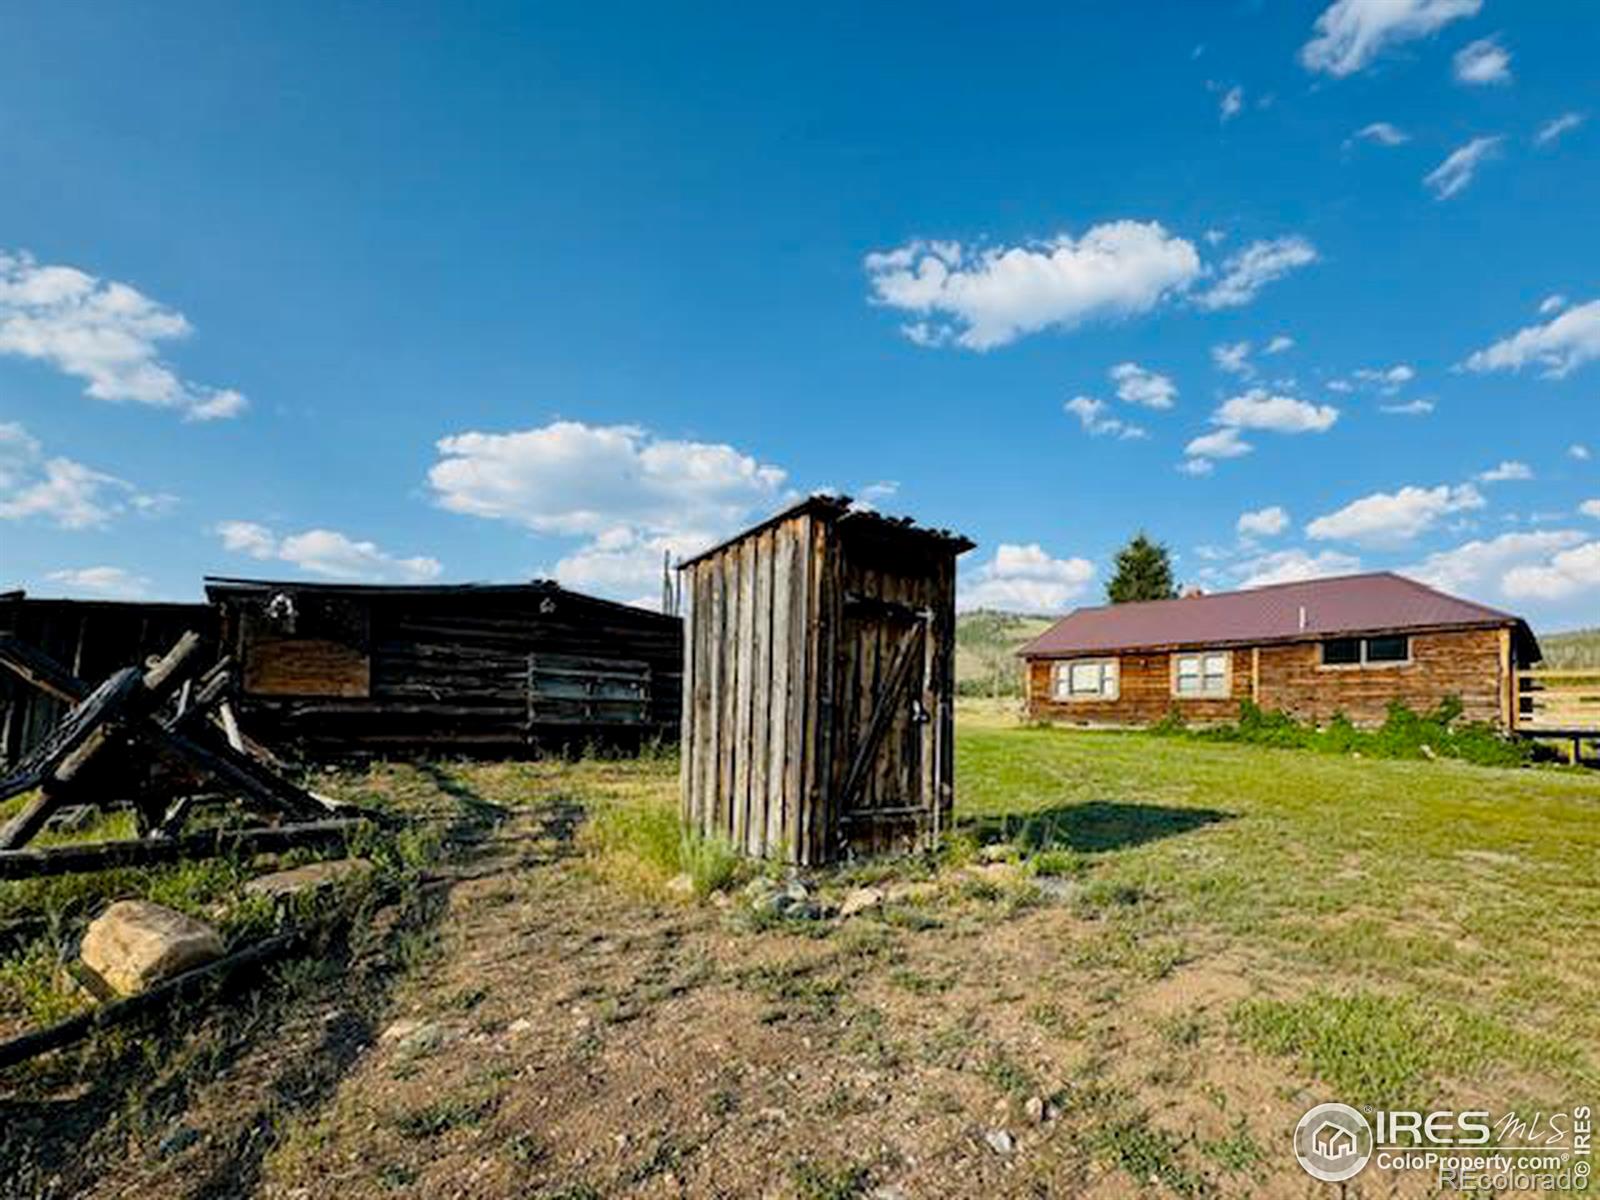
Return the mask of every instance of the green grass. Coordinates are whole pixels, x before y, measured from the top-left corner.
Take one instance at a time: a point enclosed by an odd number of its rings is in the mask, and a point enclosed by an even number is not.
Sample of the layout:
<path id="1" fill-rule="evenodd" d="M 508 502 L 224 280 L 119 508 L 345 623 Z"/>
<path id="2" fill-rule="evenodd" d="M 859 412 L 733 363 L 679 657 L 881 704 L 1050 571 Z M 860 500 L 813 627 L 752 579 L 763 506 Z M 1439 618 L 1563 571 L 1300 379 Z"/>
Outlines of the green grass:
<path id="1" fill-rule="evenodd" d="M 1235 1014 L 1234 1032 L 1262 1052 L 1286 1059 L 1301 1077 L 1359 1089 L 1370 1102 L 1436 1094 L 1461 1077 L 1535 1078 L 1558 1092 L 1600 1084 L 1593 1052 L 1600 1036 L 1600 774 L 1550 769 L 1494 769 L 1454 762 L 1381 760 L 1152 735 L 1021 727 L 966 709 L 957 747 L 958 827 L 981 840 L 1026 829 L 1041 853 L 1070 853 L 1084 878 L 1073 909 L 1101 927 L 1071 953 L 1077 967 L 1151 979 L 1206 954 L 1246 955 L 1281 980 L 1281 995 Z M 1420 1037 L 1428 1022 L 1438 1022 L 1442 1036 Z"/>

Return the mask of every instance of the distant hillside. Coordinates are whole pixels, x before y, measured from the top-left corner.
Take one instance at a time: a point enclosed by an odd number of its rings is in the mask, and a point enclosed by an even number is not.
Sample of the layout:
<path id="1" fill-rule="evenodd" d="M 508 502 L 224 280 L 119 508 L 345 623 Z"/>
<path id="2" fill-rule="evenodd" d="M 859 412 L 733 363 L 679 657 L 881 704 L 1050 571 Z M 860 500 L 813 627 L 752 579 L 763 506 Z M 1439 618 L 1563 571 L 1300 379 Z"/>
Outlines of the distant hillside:
<path id="1" fill-rule="evenodd" d="M 1561 633 L 1539 635 L 1539 641 L 1544 653 L 1542 666 L 1559 669 L 1600 667 L 1600 628 Z"/>
<path id="2" fill-rule="evenodd" d="M 1003 697 L 1021 696 L 1021 664 L 1015 656 L 1015 651 L 1053 624 L 1054 618 L 981 610 L 959 614 L 957 624 L 956 679 L 958 694 Z"/>

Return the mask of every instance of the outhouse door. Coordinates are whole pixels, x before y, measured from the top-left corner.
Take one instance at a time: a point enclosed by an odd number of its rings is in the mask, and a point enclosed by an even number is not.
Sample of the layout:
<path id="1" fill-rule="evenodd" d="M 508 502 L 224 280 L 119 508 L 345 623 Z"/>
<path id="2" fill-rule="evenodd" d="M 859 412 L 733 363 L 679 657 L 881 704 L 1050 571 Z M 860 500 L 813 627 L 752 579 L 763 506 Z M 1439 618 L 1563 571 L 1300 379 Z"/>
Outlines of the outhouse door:
<path id="1" fill-rule="evenodd" d="M 907 844 L 928 831 L 924 819 L 934 812 L 936 732 L 932 686 L 933 643 L 930 612 L 877 599 L 853 598 L 844 605 L 854 679 L 848 754 L 838 801 L 842 835 L 852 847 L 880 849 Z"/>

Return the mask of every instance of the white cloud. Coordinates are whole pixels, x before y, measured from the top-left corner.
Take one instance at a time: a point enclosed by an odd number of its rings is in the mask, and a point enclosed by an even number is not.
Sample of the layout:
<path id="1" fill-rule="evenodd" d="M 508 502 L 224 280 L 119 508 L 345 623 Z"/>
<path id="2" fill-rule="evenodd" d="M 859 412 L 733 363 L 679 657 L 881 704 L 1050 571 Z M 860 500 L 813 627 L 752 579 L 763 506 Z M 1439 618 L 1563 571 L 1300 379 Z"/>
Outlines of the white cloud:
<path id="1" fill-rule="evenodd" d="M 1587 500 L 1581 503 L 1577 510 L 1583 515 L 1597 519 L 1600 519 L 1600 498 Z"/>
<path id="2" fill-rule="evenodd" d="M 501 434 L 469 432 L 443 438 L 436 444 L 440 457 L 428 474 L 437 504 L 450 511 L 510 523 L 544 535 L 588 539 L 588 544 L 565 555 L 554 567 L 556 579 L 575 587 L 614 584 L 603 589 L 624 599 L 654 592 L 660 583 L 660 550 L 682 556 L 696 552 L 788 499 L 785 471 L 724 444 L 662 438 L 635 426 L 601 426 L 557 420 L 541 427 Z"/>
<path id="3" fill-rule="evenodd" d="M 1578 461 L 1589 461 L 1592 456 L 1590 449 L 1584 444 L 1575 443 L 1568 447 L 1568 456 Z"/>
<path id="4" fill-rule="evenodd" d="M 470 432 L 445 437 L 436 444 L 441 457 L 428 474 L 438 504 L 449 511 L 515 523 L 539 533 L 570 536 L 593 535 L 623 526 L 659 531 L 729 527 L 778 499 L 787 474 L 725 444 L 662 439 L 633 426 L 594 426 L 572 421 L 557 421 L 542 427 L 502 434 Z"/>
<path id="5" fill-rule="evenodd" d="M 180 410 L 190 420 L 208 420 L 236 416 L 246 408 L 245 397 L 230 389 L 216 389 L 186 381 L 160 357 L 161 344 L 185 338 L 193 331 L 186 317 L 121 282 L 106 281 L 70 266 L 40 265 L 30 254 L 0 252 L 0 353 L 45 363 L 86 383 L 86 394 L 101 400 L 144 404 Z"/>
<path id="6" fill-rule="evenodd" d="M 1222 277 L 1209 288 L 1195 296 L 1195 303 L 1201 308 L 1212 310 L 1241 306 L 1250 302 L 1263 287 L 1282 278 L 1294 270 L 1316 262 L 1318 257 L 1315 247 L 1305 238 L 1293 235 L 1275 239 L 1257 241 L 1225 260 L 1222 269 Z"/>
<path id="7" fill-rule="evenodd" d="M 1186 445 L 1185 454 L 1190 460 L 1227 459 L 1241 457 L 1252 452 L 1253 446 L 1243 440 L 1237 428 L 1230 427 L 1215 430 L 1195 438 Z M 1209 473 L 1209 465 L 1205 467 L 1192 466 L 1188 468 L 1192 474 Z"/>
<path id="8" fill-rule="evenodd" d="M 373 542 L 355 540 L 340 532 L 317 528 L 279 538 L 265 525 L 243 521 L 223 521 L 214 528 L 227 550 L 260 560 L 282 562 L 309 574 L 333 579 L 366 582 L 423 583 L 437 578 L 443 569 L 437 559 L 423 556 L 400 558 L 384 552 Z"/>
<path id="9" fill-rule="evenodd" d="M 1584 115 L 1576 112 L 1567 112 L 1549 121 L 1539 129 L 1534 139 L 1536 145 L 1543 146 L 1550 144 L 1583 124 L 1586 119 Z"/>
<path id="10" fill-rule="evenodd" d="M 1243 88 L 1236 85 L 1226 91 L 1219 102 L 1220 120 L 1225 123 L 1239 114 L 1243 107 Z"/>
<path id="11" fill-rule="evenodd" d="M 1433 412 L 1436 406 L 1431 399 L 1419 398 L 1405 402 L 1380 405 L 1380 411 L 1386 414 L 1393 415 L 1420 416 Z"/>
<path id="12" fill-rule="evenodd" d="M 1475 40 L 1457 51 L 1453 58 L 1454 77 L 1458 82 L 1471 85 L 1503 84 L 1511 81 L 1510 61 L 1512 56 L 1492 37 Z"/>
<path id="13" fill-rule="evenodd" d="M 645 533 L 624 527 L 598 535 L 572 552 L 560 557 L 551 572 L 563 585 L 579 591 L 622 597 L 642 595 L 647 599 L 632 598 L 628 601 L 640 607 L 660 608 L 659 593 L 665 558 L 676 561 L 696 553 L 717 541 L 719 534 L 702 531 L 687 531 L 675 534 Z"/>
<path id="14" fill-rule="evenodd" d="M 1254 388 L 1242 394 L 1227 399 L 1215 412 L 1212 419 L 1220 425 L 1240 429 L 1262 430 L 1287 434 L 1316 433 L 1327 432 L 1339 418 L 1339 409 L 1330 405 L 1318 405 L 1291 397 L 1272 394 L 1262 388 Z"/>
<path id="15" fill-rule="evenodd" d="M 1510 597 L 1556 600 L 1565 599 L 1581 594 L 1600 591 L 1600 539 L 1557 552 L 1545 564 L 1517 566 L 1506 573 L 1501 588 Z"/>
<path id="16" fill-rule="evenodd" d="M 1370 124 L 1357 131 L 1350 140 L 1366 141 L 1387 147 L 1394 147 L 1409 141 L 1409 136 L 1390 122 L 1378 121 Z"/>
<path id="17" fill-rule="evenodd" d="M 898 493 L 900 486 L 898 481 L 882 480 L 867 484 L 855 490 L 853 504 L 855 508 L 869 511 L 874 510 L 879 502 L 893 497 Z"/>
<path id="18" fill-rule="evenodd" d="M 1359 558 L 1341 552 L 1325 550 L 1313 555 L 1302 549 L 1297 548 L 1271 552 L 1240 563 L 1238 587 L 1249 588 L 1349 574 L 1358 571 L 1361 565 Z"/>
<path id="19" fill-rule="evenodd" d="M 1481 8 L 1482 0 L 1336 0 L 1315 20 L 1314 37 L 1301 48 L 1300 61 L 1309 70 L 1341 78 L 1360 71 L 1388 48 L 1432 34 L 1455 20 L 1475 15 Z"/>
<path id="20" fill-rule="evenodd" d="M 1048 328 L 1070 329 L 1090 320 L 1124 317 L 1149 311 L 1170 295 L 1186 288 L 1203 273 L 1194 244 L 1168 233 L 1159 223 L 1124 220 L 1093 226 L 1079 239 L 1063 233 L 1049 240 L 1011 247 L 969 248 L 950 242 L 915 241 L 893 250 L 868 254 L 864 261 L 875 303 L 925 317 L 917 339 L 931 345 L 950 340 L 968 349 L 987 350 Z"/>
<path id="21" fill-rule="evenodd" d="M 1443 485 L 1429 489 L 1408 485 L 1393 493 L 1375 493 L 1359 499 L 1332 513 L 1316 518 L 1307 525 L 1307 535 L 1316 540 L 1343 540 L 1374 548 L 1395 548 L 1403 546 L 1431 528 L 1446 515 L 1484 508 L 1486 503 L 1476 488 L 1469 484 L 1454 487 Z"/>
<path id="22" fill-rule="evenodd" d="M 62 456 L 46 457 L 42 444 L 18 423 L 0 422 L 0 520 L 40 519 L 67 530 L 102 529 L 128 510 L 155 517 L 169 510 L 176 499 L 167 495 L 145 495 L 123 480 Z"/>
<path id="23" fill-rule="evenodd" d="M 1525 463 L 1513 460 L 1504 460 L 1494 467 L 1479 473 L 1476 477 L 1477 481 L 1485 484 L 1513 481 L 1526 481 L 1535 478 L 1532 469 Z"/>
<path id="24" fill-rule="evenodd" d="M 1475 539 L 1449 550 L 1433 553 L 1418 563 L 1401 569 L 1402 574 L 1447 591 L 1459 591 L 1498 585 L 1506 572 L 1518 566 L 1541 562 L 1551 554 L 1583 540 L 1583 535 L 1569 530 L 1505 534 L 1489 539 Z"/>
<path id="25" fill-rule="evenodd" d="M 276 556 L 278 539 L 269 528 L 258 523 L 234 520 L 221 522 L 215 527 L 215 531 L 222 540 L 225 549 L 231 552 L 242 553 L 258 559 L 269 559 Z"/>
<path id="26" fill-rule="evenodd" d="M 78 592 L 85 592 L 95 596 L 129 600 L 147 596 L 150 582 L 148 578 L 136 575 L 120 567 L 102 565 L 83 568 L 58 570 L 48 573 L 47 579 Z"/>
<path id="27" fill-rule="evenodd" d="M 1423 179 L 1424 185 L 1434 191 L 1436 199 L 1443 200 L 1458 194 L 1472 182 L 1480 165 L 1497 155 L 1502 138 L 1498 136 L 1481 136 L 1471 140 L 1451 153 Z"/>
<path id="28" fill-rule="evenodd" d="M 1502 370 L 1518 371 L 1529 365 L 1540 365 L 1545 378 L 1562 378 L 1583 364 L 1600 357 L 1600 299 L 1564 310 L 1545 324 L 1525 327 L 1515 334 L 1471 355 L 1464 365 L 1475 373 Z"/>
<path id="29" fill-rule="evenodd" d="M 1114 436 L 1126 440 L 1135 440 L 1148 436 L 1143 428 L 1125 422 L 1118 418 L 1107 415 L 1109 407 L 1105 402 L 1094 398 L 1079 395 L 1063 403 L 1065 411 L 1078 419 L 1084 430 L 1092 436 Z"/>
<path id="30" fill-rule="evenodd" d="M 1398 364 L 1386 369 L 1363 368 L 1355 370 L 1352 374 L 1355 379 L 1385 395 L 1392 395 L 1414 379 L 1416 374 L 1415 370 L 1407 364 Z"/>
<path id="31" fill-rule="evenodd" d="M 1564 294 L 1556 293 L 1543 298 L 1538 307 L 1539 314 L 1548 316 L 1560 311 L 1568 305 L 1568 299 Z"/>
<path id="32" fill-rule="evenodd" d="M 1125 402 L 1155 409 L 1167 409 L 1172 407 L 1179 390 L 1168 376 L 1146 369 L 1133 362 L 1125 362 L 1112 367 L 1109 374 L 1115 384 L 1118 397 Z"/>
<path id="33" fill-rule="evenodd" d="M 1238 533 L 1245 536 L 1268 537 L 1279 535 L 1290 526 L 1290 516 L 1282 506 L 1275 505 L 1257 510 L 1242 513 L 1238 519 L 1236 528 Z"/>
<path id="34" fill-rule="evenodd" d="M 1294 339 L 1286 335 L 1277 335 L 1272 338 L 1264 348 L 1263 353 L 1270 355 L 1282 353 L 1294 347 L 1295 343 Z"/>
<path id="35" fill-rule="evenodd" d="M 1213 362 L 1218 369 L 1228 373 L 1249 377 L 1255 370 L 1249 360 L 1251 344 L 1248 340 L 1234 343 L 1224 343 L 1213 346 L 1210 351 Z"/>
<path id="36" fill-rule="evenodd" d="M 1052 613 L 1060 611 L 1072 600 L 1082 595 L 1094 578 L 1096 569 L 1089 560 L 1079 557 L 1061 559 L 1052 557 L 1036 543 L 1024 545 L 1000 543 L 992 560 L 961 579 L 958 590 L 958 603 L 964 609 L 986 608 L 1031 613 Z"/>

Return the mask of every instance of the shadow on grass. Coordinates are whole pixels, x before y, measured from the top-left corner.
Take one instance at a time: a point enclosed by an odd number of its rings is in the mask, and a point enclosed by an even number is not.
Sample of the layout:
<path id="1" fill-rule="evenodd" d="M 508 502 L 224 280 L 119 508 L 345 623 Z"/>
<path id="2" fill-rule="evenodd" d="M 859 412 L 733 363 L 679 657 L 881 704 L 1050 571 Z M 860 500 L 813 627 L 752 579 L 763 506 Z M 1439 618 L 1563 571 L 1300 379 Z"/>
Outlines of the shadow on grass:
<path id="1" fill-rule="evenodd" d="M 985 815 L 958 820 L 958 829 L 975 837 L 982 844 L 1009 842 L 1028 850 L 1068 849 L 1081 853 L 1096 853 L 1121 849 L 1193 831 L 1215 823 L 1233 819 L 1234 814 L 1218 810 L 1100 801 L 1028 811 Z"/>

